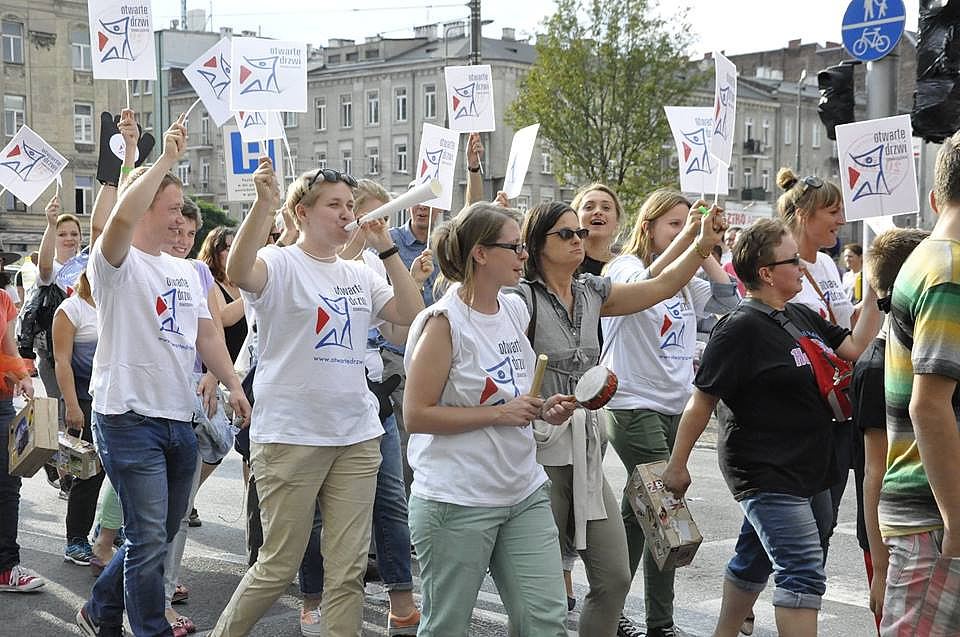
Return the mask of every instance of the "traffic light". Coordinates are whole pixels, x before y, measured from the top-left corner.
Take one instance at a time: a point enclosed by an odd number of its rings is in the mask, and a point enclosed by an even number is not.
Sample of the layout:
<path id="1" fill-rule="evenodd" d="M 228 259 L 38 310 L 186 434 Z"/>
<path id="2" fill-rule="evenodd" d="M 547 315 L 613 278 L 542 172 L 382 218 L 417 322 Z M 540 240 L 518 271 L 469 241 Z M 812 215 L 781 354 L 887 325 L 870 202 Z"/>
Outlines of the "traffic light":
<path id="1" fill-rule="evenodd" d="M 853 66 L 841 64 L 829 67 L 817 73 L 818 86 L 820 93 L 820 100 L 817 113 L 827 130 L 827 135 L 830 140 L 836 140 L 835 126 L 854 122 L 854 73 Z"/>
<path id="2" fill-rule="evenodd" d="M 919 36 L 917 46 L 917 78 L 913 109 L 911 114 L 914 134 L 932 142 L 940 143 L 960 128 L 960 36 L 960 0 L 920 0 Z"/>

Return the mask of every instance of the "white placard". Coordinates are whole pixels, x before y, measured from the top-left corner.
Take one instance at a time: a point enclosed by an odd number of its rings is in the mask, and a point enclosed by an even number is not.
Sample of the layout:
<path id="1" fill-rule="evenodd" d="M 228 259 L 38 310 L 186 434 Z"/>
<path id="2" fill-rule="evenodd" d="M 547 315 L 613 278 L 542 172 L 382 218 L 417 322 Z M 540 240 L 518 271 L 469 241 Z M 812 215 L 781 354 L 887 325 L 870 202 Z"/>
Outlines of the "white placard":
<path id="1" fill-rule="evenodd" d="M 423 205 L 449 211 L 452 206 L 452 199 L 455 177 L 455 171 L 459 142 L 459 132 L 430 124 L 425 122 L 422 131 L 421 140 L 418 154 L 416 180 L 418 184 L 426 183 L 433 179 L 439 181 L 443 190 L 439 197 L 425 201 Z"/>
<path id="2" fill-rule="evenodd" d="M 678 155 L 680 190 L 687 193 L 698 194 L 715 194 L 726 195 L 728 191 L 728 180 L 724 174 L 718 179 L 719 174 L 727 172 L 725 166 L 715 157 L 710 155 L 710 141 L 714 123 L 713 110 L 709 107 L 683 107 L 668 106 L 664 107 L 675 143 Z"/>
<path id="3" fill-rule="evenodd" d="M 244 140 L 249 142 L 267 139 L 278 139 L 284 136 L 284 131 L 281 114 L 274 111 L 240 111 L 235 114 L 235 121 Z"/>
<path id="4" fill-rule="evenodd" d="M 298 112 L 307 112 L 306 65 L 307 53 L 306 44 L 255 38 L 233 37 L 230 62 L 232 67 L 229 97 L 231 110 L 264 110 Z"/>
<path id="5" fill-rule="evenodd" d="M 242 202 L 252 202 L 255 198 L 256 192 L 252 176 L 258 165 L 262 141 L 247 142 L 243 140 L 235 124 L 228 124 L 223 127 L 225 160 L 227 188 L 227 197 L 229 201 Z M 267 151 L 272 160 L 278 183 L 283 184 L 283 178 L 284 174 L 282 156 L 279 150 L 279 143 L 275 140 L 269 140 L 267 144 Z"/>
<path id="6" fill-rule="evenodd" d="M 216 43 L 183 70 L 183 74 L 193 87 L 202 101 L 207 111 L 213 119 L 216 126 L 221 126 L 233 116 L 229 103 L 229 90 L 231 70 L 230 55 L 230 39 L 224 38 Z"/>
<path id="7" fill-rule="evenodd" d="M 509 199 L 515 198 L 520 195 L 535 144 L 540 124 L 537 123 L 518 130 L 514 135 L 506 168 L 503 189 Z"/>
<path id="8" fill-rule="evenodd" d="M 496 127 L 493 92 L 492 74 L 490 65 L 477 65 L 473 66 L 462 66 L 444 67 L 448 116 L 450 129 L 461 132 L 481 132 L 494 131 Z"/>
<path id="9" fill-rule="evenodd" d="M 152 24 L 151 4 L 149 0 L 88 0 L 90 40 L 92 52 L 92 71 L 95 79 L 130 79 L 157 80 L 155 45 Z"/>
<path id="10" fill-rule="evenodd" d="M 63 156 L 28 127 L 23 125 L 0 153 L 0 184 L 28 206 L 33 204 L 36 200 L 60 174 L 68 162 Z"/>
<path id="11" fill-rule="evenodd" d="M 735 65 L 719 52 L 713 52 L 715 63 L 715 91 L 713 117 L 713 131 L 710 143 L 710 153 L 725 164 L 730 166 L 734 141 L 737 88 L 737 70 Z"/>
<path id="12" fill-rule="evenodd" d="M 848 221 L 883 216 L 918 212 L 919 208 L 919 199 L 912 141 L 912 128 L 909 114 L 836 126 L 840 174 L 844 203 L 845 216 Z"/>

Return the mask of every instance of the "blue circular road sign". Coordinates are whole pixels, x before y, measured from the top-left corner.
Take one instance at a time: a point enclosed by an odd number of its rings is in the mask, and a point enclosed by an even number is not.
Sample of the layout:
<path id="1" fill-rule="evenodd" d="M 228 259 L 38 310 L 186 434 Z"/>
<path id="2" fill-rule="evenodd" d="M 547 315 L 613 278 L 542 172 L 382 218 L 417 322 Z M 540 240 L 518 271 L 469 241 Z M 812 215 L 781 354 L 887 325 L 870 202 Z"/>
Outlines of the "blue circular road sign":
<path id="1" fill-rule="evenodd" d="M 852 0 L 846 10 L 842 24 L 842 39 L 846 50 L 856 58 L 862 61 L 873 61 L 882 58 L 894 49 L 905 29 L 906 11 L 903 0 Z"/>

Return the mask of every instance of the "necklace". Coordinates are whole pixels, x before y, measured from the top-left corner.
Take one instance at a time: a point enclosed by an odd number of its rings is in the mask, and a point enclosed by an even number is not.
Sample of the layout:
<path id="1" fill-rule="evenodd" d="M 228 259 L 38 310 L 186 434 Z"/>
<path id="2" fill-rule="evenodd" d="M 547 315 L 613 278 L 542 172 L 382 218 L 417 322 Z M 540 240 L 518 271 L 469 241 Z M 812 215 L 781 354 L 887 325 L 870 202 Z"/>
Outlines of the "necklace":
<path id="1" fill-rule="evenodd" d="M 335 262 L 339 258 L 335 253 L 332 257 L 320 257 L 313 254 L 305 249 L 302 245 L 298 245 L 302 251 L 307 255 L 317 261 L 327 263 L 331 263 Z"/>

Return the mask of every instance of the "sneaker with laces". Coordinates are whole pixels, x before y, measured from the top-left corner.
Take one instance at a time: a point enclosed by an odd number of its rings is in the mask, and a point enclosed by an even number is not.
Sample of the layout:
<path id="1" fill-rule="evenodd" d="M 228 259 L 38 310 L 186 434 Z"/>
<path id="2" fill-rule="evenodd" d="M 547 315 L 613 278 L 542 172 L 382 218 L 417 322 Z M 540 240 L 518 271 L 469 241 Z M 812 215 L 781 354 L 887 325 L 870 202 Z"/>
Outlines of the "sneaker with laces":
<path id="1" fill-rule="evenodd" d="M 69 542 L 65 550 L 64 557 L 64 562 L 70 562 L 82 566 L 88 566 L 91 560 L 94 556 L 91 545 L 83 538 L 75 538 Z"/>
<path id="2" fill-rule="evenodd" d="M 0 571 L 0 592 L 27 592 L 34 591 L 45 585 L 45 580 L 36 573 L 20 565 L 16 565 L 6 571 Z"/>
<path id="3" fill-rule="evenodd" d="M 648 628 L 647 631 L 647 637 L 686 637 L 685 633 L 679 630 L 675 625 L 672 624 L 668 626 Z"/>
<path id="4" fill-rule="evenodd" d="M 321 609 L 318 607 L 311 610 L 301 610 L 300 621 L 300 629 L 302 637 L 315 637 L 323 635 L 322 628 Z"/>
<path id="5" fill-rule="evenodd" d="M 81 607 L 77 613 L 75 621 L 80 630 L 81 634 L 87 637 L 97 637 L 99 634 L 99 626 L 87 613 L 84 607 Z"/>
<path id="6" fill-rule="evenodd" d="M 621 614 L 618 624 L 617 633 L 617 637 L 645 637 L 645 634 L 638 625 L 624 615 Z"/>
<path id="7" fill-rule="evenodd" d="M 387 622 L 388 634 L 391 637 L 397 637 L 401 636 L 408 637 L 415 637 L 418 631 L 421 614 L 416 608 L 409 616 L 402 618 L 398 617 L 391 612 L 388 615 L 388 624 Z"/>

